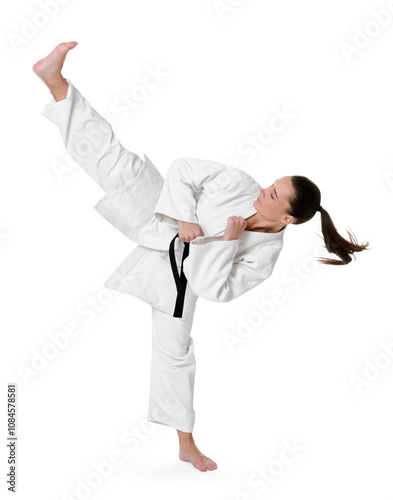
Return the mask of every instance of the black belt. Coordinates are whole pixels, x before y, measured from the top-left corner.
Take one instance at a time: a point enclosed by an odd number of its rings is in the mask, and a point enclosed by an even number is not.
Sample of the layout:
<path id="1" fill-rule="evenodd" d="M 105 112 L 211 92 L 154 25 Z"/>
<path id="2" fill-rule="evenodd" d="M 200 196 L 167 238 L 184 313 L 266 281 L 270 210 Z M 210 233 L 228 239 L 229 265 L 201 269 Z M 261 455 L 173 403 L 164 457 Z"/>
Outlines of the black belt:
<path id="1" fill-rule="evenodd" d="M 173 316 L 180 318 L 182 317 L 184 302 L 185 295 L 187 283 L 187 279 L 183 271 L 183 265 L 184 259 L 188 256 L 189 252 L 189 243 L 184 241 L 184 247 L 181 264 L 181 268 L 180 277 L 178 272 L 174 248 L 176 238 L 180 236 L 177 234 L 172 240 L 169 247 L 169 254 L 172 271 L 176 285 L 177 291 L 177 295 L 175 307 Z"/>

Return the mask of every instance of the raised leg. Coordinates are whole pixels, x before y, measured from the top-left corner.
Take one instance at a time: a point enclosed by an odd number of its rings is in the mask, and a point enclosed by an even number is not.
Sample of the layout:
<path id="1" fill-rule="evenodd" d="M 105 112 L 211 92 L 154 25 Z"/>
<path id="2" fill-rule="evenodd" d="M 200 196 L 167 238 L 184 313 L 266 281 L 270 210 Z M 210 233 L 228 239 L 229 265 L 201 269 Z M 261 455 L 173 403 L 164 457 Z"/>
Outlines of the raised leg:
<path id="1" fill-rule="evenodd" d="M 60 44 L 47 56 L 36 63 L 32 68 L 47 86 L 54 97 L 45 107 L 41 114 L 57 125 L 67 151 L 71 156 L 102 188 L 107 194 L 127 186 L 143 167 L 143 160 L 136 154 L 124 148 L 114 133 L 111 126 L 89 103 L 80 93 L 70 80 L 62 76 L 61 71 L 66 56 L 69 50 L 75 46 L 77 42 L 69 42 L 64 44 Z"/>

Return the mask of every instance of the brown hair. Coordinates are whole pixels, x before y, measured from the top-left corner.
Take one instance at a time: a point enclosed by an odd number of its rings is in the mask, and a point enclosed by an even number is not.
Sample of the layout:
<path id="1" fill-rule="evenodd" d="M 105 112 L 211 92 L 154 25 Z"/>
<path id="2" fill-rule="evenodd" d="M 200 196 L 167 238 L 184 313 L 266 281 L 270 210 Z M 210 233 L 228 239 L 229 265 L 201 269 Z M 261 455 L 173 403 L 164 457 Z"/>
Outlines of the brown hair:
<path id="1" fill-rule="evenodd" d="M 291 176 L 291 182 L 295 192 L 295 196 L 290 199 L 287 213 L 295 218 L 294 224 L 301 224 L 308 221 L 315 215 L 317 211 L 321 211 L 321 222 L 324 246 L 329 253 L 333 253 L 341 259 L 317 259 L 320 263 L 335 265 L 344 265 L 350 263 L 354 252 L 359 252 L 368 249 L 369 242 L 359 245 L 353 233 L 347 230 L 350 240 L 347 240 L 340 235 L 335 226 L 328 212 L 320 205 L 321 201 L 321 194 L 319 189 L 309 178 L 302 176 Z"/>

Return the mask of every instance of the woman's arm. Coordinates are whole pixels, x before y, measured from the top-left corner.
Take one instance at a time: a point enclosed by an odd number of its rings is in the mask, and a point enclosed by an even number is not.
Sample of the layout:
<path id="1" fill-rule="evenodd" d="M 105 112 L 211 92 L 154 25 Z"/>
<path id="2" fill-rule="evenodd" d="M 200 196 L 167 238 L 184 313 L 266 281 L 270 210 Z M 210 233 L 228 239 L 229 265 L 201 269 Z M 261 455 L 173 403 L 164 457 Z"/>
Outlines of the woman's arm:
<path id="1" fill-rule="evenodd" d="M 238 297 L 264 281 L 271 275 L 276 261 L 280 252 L 279 248 L 268 245 L 262 248 L 256 253 L 246 255 L 238 261 L 234 261 L 240 240 L 224 240 L 222 235 L 218 237 L 207 237 L 197 238 L 190 242 L 190 249 L 189 256 L 184 260 L 183 267 L 188 283 L 195 294 L 208 300 L 220 302 L 228 302 Z"/>
<path id="2" fill-rule="evenodd" d="M 230 182 L 234 183 L 239 178 L 239 169 L 215 162 L 204 160 L 200 160 L 181 158 L 172 162 L 168 168 L 165 179 L 162 191 L 154 212 L 155 217 L 161 222 L 164 222 L 177 229 L 179 221 L 195 224 L 199 224 L 197 216 L 197 204 L 199 196 L 206 190 L 211 195 L 228 186 Z"/>
<path id="3" fill-rule="evenodd" d="M 247 225 L 246 220 L 239 216 L 228 217 L 228 222 L 223 236 L 217 236 L 197 238 L 191 241 L 189 255 L 184 261 L 183 265 L 184 271 L 190 286 L 194 293 L 209 300 L 223 302 L 227 302 L 238 297 L 267 279 L 271 274 L 281 249 L 281 245 L 274 244 L 261 246 L 256 253 L 249 253 L 235 263 L 235 259 L 239 244 L 239 237 Z"/>

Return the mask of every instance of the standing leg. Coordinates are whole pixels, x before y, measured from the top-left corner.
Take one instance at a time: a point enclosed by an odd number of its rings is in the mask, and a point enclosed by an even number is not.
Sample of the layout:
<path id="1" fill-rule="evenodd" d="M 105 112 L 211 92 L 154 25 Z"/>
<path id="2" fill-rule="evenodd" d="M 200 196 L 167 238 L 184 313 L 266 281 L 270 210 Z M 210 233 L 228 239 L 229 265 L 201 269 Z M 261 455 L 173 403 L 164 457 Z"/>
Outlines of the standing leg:
<path id="1" fill-rule="evenodd" d="M 82 96 L 69 79 L 63 77 L 61 72 L 67 53 L 76 46 L 76 42 L 60 43 L 49 55 L 39 61 L 33 66 L 33 70 L 48 87 L 53 97 L 52 101 L 46 105 L 41 113 L 57 125 L 68 153 L 101 187 L 107 193 L 123 188 L 138 174 L 143 165 L 143 160 L 136 154 L 125 149 L 113 132 L 111 125 L 96 111 L 92 108 L 87 100 Z"/>
<path id="2" fill-rule="evenodd" d="M 199 451 L 195 445 L 192 435 L 195 421 L 193 402 L 196 362 L 194 352 L 194 343 L 191 336 L 192 320 L 187 321 L 181 318 L 176 318 L 157 309 L 152 306 L 152 347 L 150 381 L 150 393 L 148 413 L 148 421 L 174 427 L 178 431 L 180 449 L 179 458 L 184 461 L 191 462 L 194 467 L 202 471 L 217 469 L 217 464 Z"/>
<path id="3" fill-rule="evenodd" d="M 196 363 L 194 352 L 194 343 L 190 334 L 191 330 L 191 321 L 188 322 L 181 318 L 176 318 L 157 309 L 152 306 L 152 348 L 150 382 L 150 395 L 148 415 L 148 421 L 171 426 L 184 432 L 192 433 L 195 420 L 195 414 L 193 406 L 193 398 Z"/>

